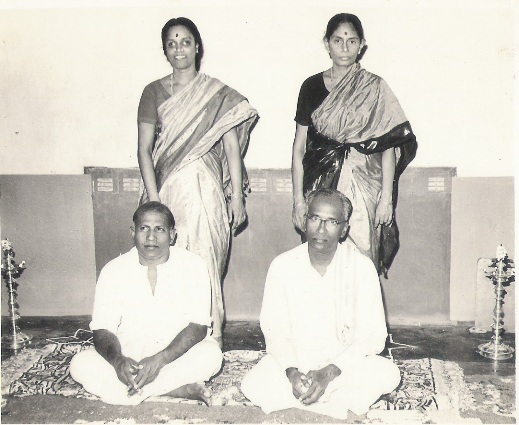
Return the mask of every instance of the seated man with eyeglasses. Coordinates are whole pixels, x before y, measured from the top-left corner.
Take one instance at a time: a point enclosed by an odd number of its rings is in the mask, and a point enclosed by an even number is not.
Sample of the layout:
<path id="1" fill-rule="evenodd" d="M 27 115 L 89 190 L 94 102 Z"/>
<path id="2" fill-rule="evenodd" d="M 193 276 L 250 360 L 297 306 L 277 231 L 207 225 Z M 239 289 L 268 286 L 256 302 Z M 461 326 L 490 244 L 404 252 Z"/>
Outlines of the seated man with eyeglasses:
<path id="1" fill-rule="evenodd" d="M 349 240 L 341 243 L 347 235 L 352 206 L 348 198 L 339 191 L 332 189 L 318 189 L 307 196 L 306 238 L 307 242 L 275 258 L 268 271 L 260 319 L 261 328 L 266 340 L 267 355 L 245 376 L 241 388 L 247 398 L 268 413 L 289 408 L 298 408 L 331 416 L 337 419 L 346 419 L 349 410 L 358 415 L 366 413 L 371 405 L 383 394 L 391 392 L 400 382 L 399 368 L 388 359 L 378 355 L 385 347 L 387 331 L 378 274 L 372 261 L 364 255 Z"/>

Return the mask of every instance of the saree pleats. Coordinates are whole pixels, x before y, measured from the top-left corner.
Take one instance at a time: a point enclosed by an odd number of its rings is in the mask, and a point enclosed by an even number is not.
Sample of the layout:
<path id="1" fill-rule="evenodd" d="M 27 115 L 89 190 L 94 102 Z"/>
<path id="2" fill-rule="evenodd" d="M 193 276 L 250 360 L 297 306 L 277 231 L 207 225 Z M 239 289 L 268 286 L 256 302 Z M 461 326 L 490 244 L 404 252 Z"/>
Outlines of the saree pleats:
<path id="1" fill-rule="evenodd" d="M 185 248 L 200 255 L 207 264 L 211 280 L 212 302 L 213 336 L 221 337 L 224 314 L 221 281 L 228 255 L 230 232 L 227 208 L 224 193 L 230 190 L 230 176 L 227 161 L 221 140 L 224 134 L 232 128 L 236 128 L 242 156 L 246 149 L 251 128 L 257 118 L 257 113 L 242 95 L 219 81 L 204 74 L 200 74 L 182 90 L 164 102 L 158 109 L 160 128 L 153 152 L 153 158 L 159 197 L 172 211 L 176 221 L 177 237 L 176 246 Z M 147 202 L 148 196 L 143 188 L 140 203 Z M 247 184 L 247 174 L 242 162 L 244 186 Z"/>
<path id="2" fill-rule="evenodd" d="M 349 198 L 353 207 L 350 223 L 349 237 L 361 252 L 370 257 L 374 262 L 378 255 L 380 228 L 374 228 L 375 213 L 382 186 L 382 154 L 378 153 L 370 155 L 364 155 L 352 149 L 342 167 L 339 180 L 336 188 Z"/>
<path id="3" fill-rule="evenodd" d="M 224 319 L 223 301 L 221 287 L 221 279 L 225 266 L 228 252 L 230 235 L 226 202 L 224 197 L 221 176 L 221 163 L 217 154 L 212 149 L 208 154 L 187 165 L 173 175 L 161 189 L 159 195 L 162 202 L 170 207 L 173 212 L 176 221 L 177 235 L 176 246 L 182 247 L 201 256 L 205 261 L 208 267 L 211 282 L 213 335 L 217 337 L 221 336 L 220 329 Z"/>

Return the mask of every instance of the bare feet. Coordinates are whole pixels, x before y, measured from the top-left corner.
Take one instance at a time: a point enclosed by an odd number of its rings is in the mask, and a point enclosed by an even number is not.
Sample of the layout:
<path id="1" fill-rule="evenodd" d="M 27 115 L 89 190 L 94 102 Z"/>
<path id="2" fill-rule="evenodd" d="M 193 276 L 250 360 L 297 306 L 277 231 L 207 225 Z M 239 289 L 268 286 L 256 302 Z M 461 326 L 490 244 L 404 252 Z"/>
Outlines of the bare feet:
<path id="1" fill-rule="evenodd" d="M 187 384 L 172 391 L 164 395 L 179 398 L 185 398 L 194 400 L 198 400 L 203 402 L 210 407 L 211 403 L 212 393 L 203 383 L 193 383 L 191 384 Z"/>

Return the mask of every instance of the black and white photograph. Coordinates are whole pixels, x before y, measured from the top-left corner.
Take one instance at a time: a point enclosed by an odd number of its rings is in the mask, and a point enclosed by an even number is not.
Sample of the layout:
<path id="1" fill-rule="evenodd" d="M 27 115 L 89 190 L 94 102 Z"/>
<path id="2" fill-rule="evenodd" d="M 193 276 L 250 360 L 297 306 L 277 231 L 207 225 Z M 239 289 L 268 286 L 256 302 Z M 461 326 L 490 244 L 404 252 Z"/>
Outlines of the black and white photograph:
<path id="1" fill-rule="evenodd" d="M 10 424 L 153 424 L 450 423 L 516 424 L 515 283 L 516 175 L 519 134 L 519 2 L 515 0 L 147 0 L 0 0 L 1 423 Z"/>

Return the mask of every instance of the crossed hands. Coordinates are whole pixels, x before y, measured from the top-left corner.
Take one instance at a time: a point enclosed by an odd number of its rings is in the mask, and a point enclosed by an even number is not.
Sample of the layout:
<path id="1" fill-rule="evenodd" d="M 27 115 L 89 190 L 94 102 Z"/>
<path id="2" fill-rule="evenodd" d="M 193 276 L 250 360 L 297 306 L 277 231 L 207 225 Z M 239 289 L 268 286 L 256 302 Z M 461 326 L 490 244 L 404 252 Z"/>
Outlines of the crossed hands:
<path id="1" fill-rule="evenodd" d="M 287 376 L 291 383 L 294 396 L 304 404 L 309 405 L 317 402 L 324 393 L 329 383 L 342 372 L 337 366 L 331 364 L 319 370 L 312 370 L 305 374 L 301 373 L 298 369 L 294 368 L 287 369 Z"/>
<path id="2" fill-rule="evenodd" d="M 135 394 L 142 394 L 142 388 L 147 384 L 155 380 L 164 365 L 160 355 L 151 356 L 143 359 L 139 362 L 127 357 L 121 355 L 116 359 L 114 366 L 118 377 L 120 381 L 127 385 L 128 397 L 130 397 Z"/>

